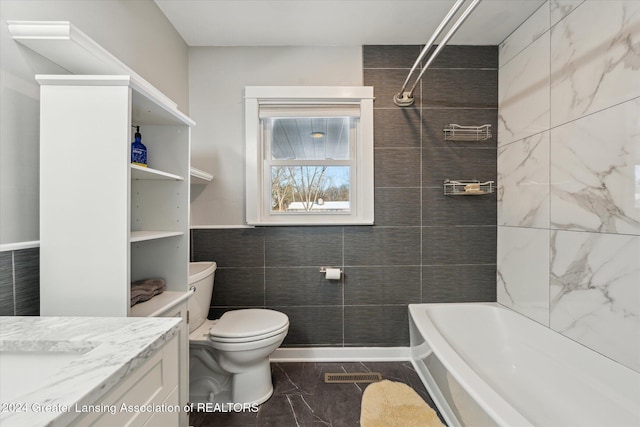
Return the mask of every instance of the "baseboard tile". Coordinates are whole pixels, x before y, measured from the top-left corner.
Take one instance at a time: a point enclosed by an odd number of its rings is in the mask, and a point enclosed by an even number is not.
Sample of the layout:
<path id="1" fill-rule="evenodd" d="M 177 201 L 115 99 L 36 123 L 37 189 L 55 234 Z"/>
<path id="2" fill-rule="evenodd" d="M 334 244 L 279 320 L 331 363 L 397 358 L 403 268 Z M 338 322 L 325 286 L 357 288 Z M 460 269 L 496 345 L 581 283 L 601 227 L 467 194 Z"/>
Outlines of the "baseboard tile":
<path id="1" fill-rule="evenodd" d="M 410 347 L 306 347 L 302 348 L 278 348 L 270 357 L 270 362 L 345 362 L 368 361 L 410 361 Z"/>

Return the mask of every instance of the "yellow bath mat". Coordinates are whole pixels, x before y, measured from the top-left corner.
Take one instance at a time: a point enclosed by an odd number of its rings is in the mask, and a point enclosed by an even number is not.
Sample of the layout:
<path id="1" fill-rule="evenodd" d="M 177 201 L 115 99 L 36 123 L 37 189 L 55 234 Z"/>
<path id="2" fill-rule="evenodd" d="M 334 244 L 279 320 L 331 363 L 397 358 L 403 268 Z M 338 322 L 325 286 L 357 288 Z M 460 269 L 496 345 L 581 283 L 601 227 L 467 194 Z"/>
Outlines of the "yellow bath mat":
<path id="1" fill-rule="evenodd" d="M 401 383 L 387 380 L 383 380 L 369 385 L 364 391 L 362 398 L 360 422 L 361 427 L 444 427 L 434 410 L 408 385 Z"/>

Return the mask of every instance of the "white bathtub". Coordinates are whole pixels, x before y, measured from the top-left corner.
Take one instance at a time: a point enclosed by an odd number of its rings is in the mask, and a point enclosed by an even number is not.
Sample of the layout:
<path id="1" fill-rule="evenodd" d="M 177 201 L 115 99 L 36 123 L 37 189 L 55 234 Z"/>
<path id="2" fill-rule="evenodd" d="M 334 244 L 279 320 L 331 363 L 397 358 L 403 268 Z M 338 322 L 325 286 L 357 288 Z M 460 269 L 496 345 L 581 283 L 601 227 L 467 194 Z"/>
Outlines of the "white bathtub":
<path id="1" fill-rule="evenodd" d="M 640 374 L 613 361 L 513 311 L 494 303 L 457 303 L 453 304 L 409 304 L 409 313 L 412 362 L 449 426 L 562 427 L 640 427 Z"/>

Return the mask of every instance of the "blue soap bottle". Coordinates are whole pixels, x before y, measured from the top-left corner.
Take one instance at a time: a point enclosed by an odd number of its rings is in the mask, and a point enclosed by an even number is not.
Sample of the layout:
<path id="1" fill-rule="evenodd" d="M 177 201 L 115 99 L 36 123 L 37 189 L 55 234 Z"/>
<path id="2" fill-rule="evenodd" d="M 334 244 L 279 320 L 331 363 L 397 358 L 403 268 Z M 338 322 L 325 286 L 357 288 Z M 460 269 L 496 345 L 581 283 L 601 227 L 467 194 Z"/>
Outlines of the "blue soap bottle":
<path id="1" fill-rule="evenodd" d="M 131 163 L 143 167 L 147 167 L 147 148 L 143 145 L 141 141 L 142 137 L 140 133 L 140 126 L 136 126 L 136 131 L 134 140 L 131 145 Z"/>

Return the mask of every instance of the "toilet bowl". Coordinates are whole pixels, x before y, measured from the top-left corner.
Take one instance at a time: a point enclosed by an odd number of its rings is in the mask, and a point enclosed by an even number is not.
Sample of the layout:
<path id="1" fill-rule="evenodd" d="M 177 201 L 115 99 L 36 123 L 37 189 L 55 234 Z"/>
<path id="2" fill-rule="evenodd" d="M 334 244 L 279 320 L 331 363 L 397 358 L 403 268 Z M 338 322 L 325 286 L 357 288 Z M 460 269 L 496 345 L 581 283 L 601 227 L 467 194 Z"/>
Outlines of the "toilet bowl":
<path id="1" fill-rule="evenodd" d="M 189 285 L 195 287 L 195 292 L 189 303 L 190 317 L 190 344 L 189 349 L 190 369 L 190 402 L 195 403 L 227 403 L 260 404 L 267 400 L 273 392 L 273 387 L 270 370 L 269 357 L 280 345 L 288 332 L 288 317 L 284 314 L 273 310 L 261 309 L 241 309 L 228 311 L 216 320 L 206 319 L 211 299 L 216 264 L 212 262 L 207 263 L 191 263 Z"/>

